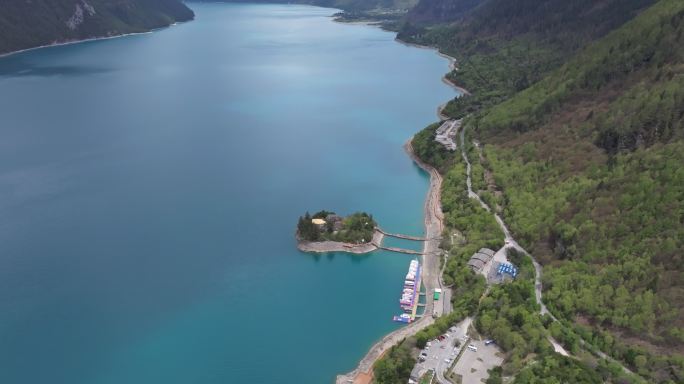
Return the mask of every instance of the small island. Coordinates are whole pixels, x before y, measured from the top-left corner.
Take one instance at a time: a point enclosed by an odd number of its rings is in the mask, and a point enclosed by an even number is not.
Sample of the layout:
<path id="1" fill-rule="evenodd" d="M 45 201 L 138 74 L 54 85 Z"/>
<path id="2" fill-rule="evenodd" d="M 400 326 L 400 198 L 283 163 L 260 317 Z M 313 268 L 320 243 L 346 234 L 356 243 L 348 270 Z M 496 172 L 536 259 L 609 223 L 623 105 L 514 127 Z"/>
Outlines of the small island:
<path id="1" fill-rule="evenodd" d="M 377 230 L 377 224 L 369 213 L 358 212 L 345 217 L 340 216 L 333 212 L 323 210 L 312 215 L 307 212 L 304 216 L 299 217 L 296 234 L 299 249 L 306 252 L 339 252 L 366 253 L 376 250 L 382 241 L 383 234 Z"/>

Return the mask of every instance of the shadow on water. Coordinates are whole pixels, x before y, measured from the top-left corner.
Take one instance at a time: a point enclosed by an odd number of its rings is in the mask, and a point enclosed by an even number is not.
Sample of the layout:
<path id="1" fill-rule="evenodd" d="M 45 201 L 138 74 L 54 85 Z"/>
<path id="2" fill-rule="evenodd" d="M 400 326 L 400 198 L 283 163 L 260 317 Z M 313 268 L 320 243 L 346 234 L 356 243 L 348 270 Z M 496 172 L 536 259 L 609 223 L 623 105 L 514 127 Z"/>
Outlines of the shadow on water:
<path id="1" fill-rule="evenodd" d="M 363 254 L 354 254 L 343 252 L 337 252 L 315 253 L 311 253 L 301 252 L 311 258 L 315 261 L 318 262 L 324 258 L 331 261 L 336 257 L 346 257 L 350 258 L 353 262 L 358 263 L 370 258 L 375 251 L 369 253 Z"/>
<path id="2" fill-rule="evenodd" d="M 100 67 L 94 67 L 71 65 L 65 65 L 39 66 L 18 57 L 10 57 L 0 60 L 0 77 L 25 77 L 34 76 L 38 77 L 61 76 L 83 76 L 104 73 L 113 71 L 113 69 Z"/>

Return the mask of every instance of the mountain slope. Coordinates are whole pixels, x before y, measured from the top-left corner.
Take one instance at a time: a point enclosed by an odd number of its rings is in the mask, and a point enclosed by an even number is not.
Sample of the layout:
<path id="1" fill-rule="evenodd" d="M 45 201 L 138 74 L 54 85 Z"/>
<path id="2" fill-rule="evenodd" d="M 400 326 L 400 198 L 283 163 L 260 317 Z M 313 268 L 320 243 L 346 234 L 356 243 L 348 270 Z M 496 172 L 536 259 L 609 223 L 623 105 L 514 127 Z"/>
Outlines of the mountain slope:
<path id="1" fill-rule="evenodd" d="M 586 48 L 544 79 L 496 106 L 486 109 L 469 123 L 485 145 L 483 166 L 492 174 L 497 188 L 504 192 L 500 197 L 490 196 L 498 205 L 514 233 L 545 263 L 544 288 L 548 307 L 588 340 L 619 359 L 651 382 L 681 382 L 684 378 L 684 178 L 684 42 L 684 1 L 661 0 L 632 20 Z M 565 338 L 567 348 L 577 350 L 577 339 Z"/>
<path id="2" fill-rule="evenodd" d="M 538 81 L 551 71 L 559 66 L 585 45 L 600 38 L 631 19 L 647 6 L 653 4 L 654 0 L 579 0 L 575 1 L 555 0 L 484 0 L 473 6 L 472 0 L 423 0 L 408 14 L 408 21 L 399 33 L 401 39 L 410 42 L 438 47 L 441 51 L 455 57 L 458 62 L 458 71 L 454 71 L 447 76 L 451 81 L 471 92 L 473 97 L 457 99 L 447 105 L 445 112 L 453 117 L 462 117 L 467 114 L 498 103 Z M 444 8 L 462 10 L 455 13 L 441 12 Z M 432 19 L 424 17 L 435 13 L 441 16 Z"/>
<path id="3" fill-rule="evenodd" d="M 114 1 L 100 0 L 0 0 L 0 54 L 23 49 L 55 43 L 98 37 L 114 36 L 127 33 L 142 32 L 170 25 L 175 22 L 191 20 L 194 16 L 193 12 L 178 0 L 118 0 Z"/>
<path id="4" fill-rule="evenodd" d="M 517 375 L 515 382 L 564 382 L 548 361 L 553 358 L 539 336 L 547 331 L 583 364 L 601 375 L 587 382 L 636 382 L 640 379 L 624 377 L 622 368 L 586 353 L 597 348 L 612 356 L 649 383 L 684 383 L 684 162 L 684 4 L 681 0 L 631 1 L 486 0 L 466 12 L 418 23 L 410 20 L 421 6 L 454 4 L 459 1 L 423 0 L 409 15 L 409 21 L 399 35 L 407 41 L 432 45 L 457 58 L 458 69 L 449 75 L 450 80 L 466 87 L 473 94 L 451 102 L 444 112 L 455 118 L 465 117 L 464 125 L 469 133 L 467 149 L 472 165 L 473 189 L 503 216 L 518 241 L 544 264 L 543 283 L 545 304 L 562 323 L 543 318 L 544 328 L 540 329 L 532 307 L 526 308 L 526 301 L 535 297 L 521 286 L 503 285 L 482 301 L 477 322 L 478 330 L 498 339 L 508 355 L 502 371 L 504 376 Z M 414 145 L 443 169 L 446 186 L 462 178 L 462 160 L 434 144 L 434 126 L 414 137 Z M 444 201 L 462 198 L 462 190 L 443 190 Z M 465 233 L 464 223 L 455 223 L 449 231 Z"/>
<path id="5" fill-rule="evenodd" d="M 421 0 L 417 5 L 410 10 L 407 18 L 410 23 L 419 24 L 430 24 L 450 22 L 458 20 L 464 16 L 470 11 L 483 2 L 483 0 L 453 0 L 449 1 L 441 0 Z"/>

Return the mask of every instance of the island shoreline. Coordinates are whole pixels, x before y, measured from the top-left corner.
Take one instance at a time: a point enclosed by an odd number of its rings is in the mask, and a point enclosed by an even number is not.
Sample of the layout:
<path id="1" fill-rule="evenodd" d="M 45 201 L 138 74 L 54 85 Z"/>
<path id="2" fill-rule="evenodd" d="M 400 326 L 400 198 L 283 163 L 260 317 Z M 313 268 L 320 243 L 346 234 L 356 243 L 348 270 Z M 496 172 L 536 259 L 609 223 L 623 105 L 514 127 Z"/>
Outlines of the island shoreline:
<path id="1" fill-rule="evenodd" d="M 384 235 L 382 232 L 376 229 L 373 234 L 372 240 L 368 243 L 359 244 L 331 241 L 308 241 L 297 238 L 297 247 L 300 251 L 310 253 L 323 253 L 342 252 L 356 254 L 363 254 L 372 252 L 380 249 Z"/>

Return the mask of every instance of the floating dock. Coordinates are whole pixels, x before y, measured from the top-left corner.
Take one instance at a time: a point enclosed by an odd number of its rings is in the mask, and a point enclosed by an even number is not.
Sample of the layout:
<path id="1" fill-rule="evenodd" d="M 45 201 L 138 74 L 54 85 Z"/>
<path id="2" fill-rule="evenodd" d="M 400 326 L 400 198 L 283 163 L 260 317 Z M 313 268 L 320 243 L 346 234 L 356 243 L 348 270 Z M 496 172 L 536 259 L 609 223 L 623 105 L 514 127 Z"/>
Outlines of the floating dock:
<path id="1" fill-rule="evenodd" d="M 412 260 L 409 265 L 409 269 L 404 282 L 401 299 L 399 300 L 400 306 L 404 313 L 400 315 L 394 316 L 393 320 L 398 322 L 407 323 L 413 322 L 416 318 L 417 309 L 419 304 L 420 291 L 421 287 L 421 268 L 420 263 L 416 260 Z"/>

